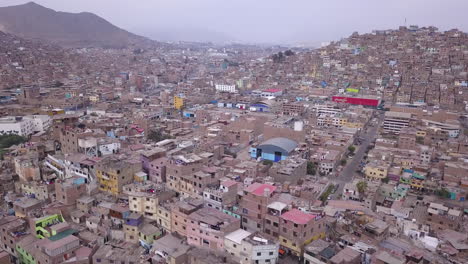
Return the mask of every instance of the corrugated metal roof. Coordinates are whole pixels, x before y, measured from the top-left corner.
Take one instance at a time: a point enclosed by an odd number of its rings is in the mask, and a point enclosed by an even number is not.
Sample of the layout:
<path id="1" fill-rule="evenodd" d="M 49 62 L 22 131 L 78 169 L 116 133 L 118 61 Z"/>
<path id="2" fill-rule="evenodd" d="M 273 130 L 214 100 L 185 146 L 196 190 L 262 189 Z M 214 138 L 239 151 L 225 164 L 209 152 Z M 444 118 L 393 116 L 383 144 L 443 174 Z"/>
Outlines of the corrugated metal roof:
<path id="1" fill-rule="evenodd" d="M 280 148 L 284 150 L 289 153 L 290 152 L 291 152 L 296 148 L 298 144 L 294 141 L 290 139 L 281 137 L 277 137 L 279 138 L 272 138 L 268 140 L 265 141 L 258 146 L 259 148 L 271 146 L 275 146 Z"/>

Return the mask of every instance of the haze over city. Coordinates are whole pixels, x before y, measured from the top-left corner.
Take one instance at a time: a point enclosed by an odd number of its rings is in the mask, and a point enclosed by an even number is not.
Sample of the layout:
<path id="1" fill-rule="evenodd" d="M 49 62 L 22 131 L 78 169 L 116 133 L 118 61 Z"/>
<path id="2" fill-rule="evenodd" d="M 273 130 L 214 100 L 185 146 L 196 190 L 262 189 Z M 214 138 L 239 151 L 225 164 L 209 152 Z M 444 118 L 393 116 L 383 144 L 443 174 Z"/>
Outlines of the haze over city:
<path id="1" fill-rule="evenodd" d="M 377 29 L 389 29 L 404 25 L 416 24 L 422 26 L 436 26 L 443 30 L 457 28 L 466 31 L 468 27 L 466 16 L 468 1 L 460 0 L 397 0 L 387 1 L 365 0 L 295 0 L 291 1 L 277 0 L 241 0 L 229 1 L 207 0 L 140 0 L 136 1 L 116 0 L 36 0 L 37 3 L 58 11 L 73 12 L 91 12 L 128 31 L 162 41 L 206 41 L 223 42 L 236 41 L 244 43 L 298 44 L 303 43 L 317 45 L 321 43 L 346 37 L 355 31 L 362 33 Z M 22 4 L 29 1 L 9 0 L 1 0 L 0 6 Z"/>
<path id="2" fill-rule="evenodd" d="M 379 264 L 465 264 L 468 257 L 468 21 L 466 15 L 468 0 L 171 0 L 40 0 L 36 2 L 0 0 L 0 264 Z"/>

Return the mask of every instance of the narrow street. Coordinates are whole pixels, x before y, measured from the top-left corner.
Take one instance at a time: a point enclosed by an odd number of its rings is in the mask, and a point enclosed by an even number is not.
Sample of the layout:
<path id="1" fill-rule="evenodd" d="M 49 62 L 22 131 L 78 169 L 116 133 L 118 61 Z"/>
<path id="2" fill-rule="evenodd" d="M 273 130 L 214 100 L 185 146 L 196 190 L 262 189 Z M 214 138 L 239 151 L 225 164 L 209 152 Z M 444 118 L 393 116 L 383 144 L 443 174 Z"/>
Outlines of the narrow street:
<path id="1" fill-rule="evenodd" d="M 336 199 L 342 194 L 343 190 L 344 184 L 353 180 L 353 176 L 355 175 L 361 161 L 362 161 L 368 147 L 375 140 L 377 135 L 378 129 L 382 124 L 384 117 L 383 112 L 377 111 L 376 112 L 377 123 L 370 121 L 367 127 L 367 132 L 363 133 L 360 137 L 362 140 L 360 145 L 356 145 L 356 149 L 355 154 L 351 160 L 348 160 L 347 164 L 340 173 L 338 177 L 334 179 L 335 184 L 339 184 L 337 191 L 331 195 L 331 199 Z"/>

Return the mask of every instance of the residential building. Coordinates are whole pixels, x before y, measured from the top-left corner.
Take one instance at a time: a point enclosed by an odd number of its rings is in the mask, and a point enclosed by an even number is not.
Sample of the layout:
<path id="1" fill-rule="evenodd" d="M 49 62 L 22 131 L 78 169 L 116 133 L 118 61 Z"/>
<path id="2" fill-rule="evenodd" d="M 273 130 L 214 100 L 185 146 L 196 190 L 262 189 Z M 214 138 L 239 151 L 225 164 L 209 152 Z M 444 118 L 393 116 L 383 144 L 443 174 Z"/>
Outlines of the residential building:
<path id="1" fill-rule="evenodd" d="M 171 208 L 171 228 L 172 232 L 175 232 L 182 236 L 186 237 L 187 233 L 189 220 L 188 219 L 191 214 L 203 207 L 203 200 L 187 199 L 189 200 L 177 202 L 175 206 Z"/>
<path id="2" fill-rule="evenodd" d="M 251 264 L 258 263 L 262 264 L 271 263 L 278 263 L 279 242 L 275 241 L 272 241 L 266 238 L 260 233 L 251 233 L 242 229 L 239 229 L 226 235 L 224 239 L 224 249 L 233 256 L 235 261 L 242 264 Z"/>
<path id="3" fill-rule="evenodd" d="M 127 160 L 114 157 L 108 157 L 99 162 L 96 167 L 96 175 L 99 185 L 100 190 L 111 194 L 116 196 L 122 192 L 123 186 L 133 181 L 134 177 L 137 172 L 141 171 L 141 163 L 134 161 Z"/>
<path id="4" fill-rule="evenodd" d="M 237 92 L 236 87 L 236 85 L 230 85 L 216 84 L 215 87 L 216 91 L 222 92 L 235 93 Z"/>
<path id="5" fill-rule="evenodd" d="M 289 252 L 297 256 L 302 256 L 304 252 L 304 246 L 315 240 L 325 237 L 326 226 L 326 222 L 323 214 L 312 214 L 303 212 L 297 209 L 293 209 L 281 215 L 280 219 L 280 232 L 279 237 L 280 245 Z"/>
<path id="6" fill-rule="evenodd" d="M 57 181 L 55 184 L 56 199 L 60 202 L 65 205 L 70 205 L 75 204 L 77 199 L 86 192 L 87 188 L 85 187 L 87 182 L 85 178 L 77 177 L 73 177 L 75 178 L 71 178 L 61 181 Z"/>
<path id="7" fill-rule="evenodd" d="M 224 250 L 224 236 L 240 228 L 240 219 L 233 217 L 213 208 L 202 208 L 188 215 L 187 234 L 187 240 L 188 244 L 213 249 Z"/>
<path id="8" fill-rule="evenodd" d="M 22 117 L 20 116 L 15 117 L 11 116 L 6 116 L 8 117 L 4 117 L 0 118 L 0 134 L 14 134 L 25 137 L 29 136 L 33 134 L 36 128 L 34 119 Z"/>
<path id="9" fill-rule="evenodd" d="M 125 185 L 123 188 L 123 193 L 128 195 L 129 205 L 130 211 L 141 214 L 146 218 L 157 220 L 157 213 L 159 209 L 159 203 L 162 203 L 170 199 L 175 196 L 175 193 L 162 187 L 157 187 L 154 183 L 148 182 L 141 183 L 136 183 Z"/>
<path id="10" fill-rule="evenodd" d="M 242 228 L 250 232 L 264 231 L 264 224 L 265 216 L 267 212 L 267 207 L 271 202 L 274 192 L 277 187 L 267 184 L 254 183 L 244 189 L 242 198 L 240 201 L 240 210 L 242 218 Z"/>
<path id="11" fill-rule="evenodd" d="M 412 116 L 410 113 L 399 112 L 395 112 L 387 111 L 386 113 L 385 111 L 385 116 L 383 126 L 384 131 L 388 133 L 390 133 L 399 134 L 402 129 L 408 127 L 409 127 Z"/>

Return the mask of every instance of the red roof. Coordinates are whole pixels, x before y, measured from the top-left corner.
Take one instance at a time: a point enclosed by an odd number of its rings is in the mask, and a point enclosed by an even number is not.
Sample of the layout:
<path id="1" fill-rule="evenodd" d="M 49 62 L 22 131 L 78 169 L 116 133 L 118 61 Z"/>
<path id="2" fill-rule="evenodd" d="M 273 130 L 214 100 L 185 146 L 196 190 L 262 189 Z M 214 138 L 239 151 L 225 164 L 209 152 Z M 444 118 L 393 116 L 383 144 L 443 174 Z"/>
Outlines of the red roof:
<path id="1" fill-rule="evenodd" d="M 253 184 L 247 187 L 246 190 L 246 191 L 254 194 L 258 196 L 263 196 L 265 192 L 266 189 L 268 189 L 270 194 L 274 192 L 275 191 L 277 187 L 274 186 L 269 184 L 253 183 Z"/>
<path id="2" fill-rule="evenodd" d="M 272 88 L 270 89 L 265 90 L 262 92 L 268 92 L 273 93 L 279 92 L 283 91 L 280 89 L 276 89 Z"/>
<path id="3" fill-rule="evenodd" d="M 317 216 L 305 213 L 297 209 L 292 209 L 292 210 L 285 213 L 281 215 L 281 218 L 288 221 L 292 221 L 293 223 L 300 224 L 306 224 L 312 220 Z"/>

